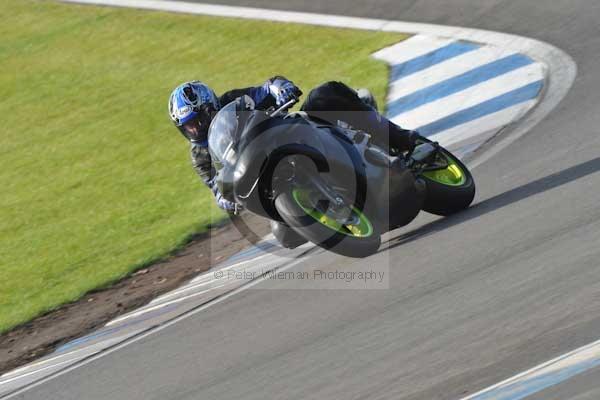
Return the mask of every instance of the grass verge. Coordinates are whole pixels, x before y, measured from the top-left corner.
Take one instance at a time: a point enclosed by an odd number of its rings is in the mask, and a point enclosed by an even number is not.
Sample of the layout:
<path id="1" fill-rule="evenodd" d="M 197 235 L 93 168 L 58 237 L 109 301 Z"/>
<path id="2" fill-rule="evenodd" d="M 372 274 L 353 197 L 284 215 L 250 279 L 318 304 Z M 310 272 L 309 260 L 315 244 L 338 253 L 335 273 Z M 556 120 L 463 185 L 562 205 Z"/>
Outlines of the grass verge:
<path id="1" fill-rule="evenodd" d="M 195 233 L 203 231 L 216 212 L 210 193 L 200 183 L 189 165 L 187 145 L 168 121 L 166 102 L 172 88 L 185 80 L 202 79 L 218 91 L 258 84 L 276 73 L 288 76 L 305 90 L 330 78 L 343 81 L 355 87 L 371 87 L 382 105 L 387 83 L 387 67 L 368 57 L 373 51 L 403 39 L 402 35 L 320 27 L 72 5 L 32 0 L 3 0 L 0 5 L 0 61 L 0 114 L 3 119 L 0 152 L 0 243 L 0 333 L 67 302 L 80 298 L 84 293 L 109 284 L 180 247 Z"/>

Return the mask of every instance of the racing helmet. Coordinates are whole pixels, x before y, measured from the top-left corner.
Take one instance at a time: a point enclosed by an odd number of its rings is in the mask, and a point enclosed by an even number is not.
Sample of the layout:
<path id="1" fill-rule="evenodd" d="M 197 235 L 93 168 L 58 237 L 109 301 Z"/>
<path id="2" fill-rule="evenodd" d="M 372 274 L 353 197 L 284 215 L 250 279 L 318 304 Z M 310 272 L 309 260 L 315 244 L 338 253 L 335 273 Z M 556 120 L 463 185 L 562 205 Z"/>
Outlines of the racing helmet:
<path id="1" fill-rule="evenodd" d="M 207 146 L 207 135 L 210 124 L 213 117 L 220 107 L 218 98 L 212 89 L 200 81 L 191 81 L 182 84 L 176 87 L 171 94 L 168 106 L 171 119 L 178 129 L 186 138 L 192 142 Z"/>

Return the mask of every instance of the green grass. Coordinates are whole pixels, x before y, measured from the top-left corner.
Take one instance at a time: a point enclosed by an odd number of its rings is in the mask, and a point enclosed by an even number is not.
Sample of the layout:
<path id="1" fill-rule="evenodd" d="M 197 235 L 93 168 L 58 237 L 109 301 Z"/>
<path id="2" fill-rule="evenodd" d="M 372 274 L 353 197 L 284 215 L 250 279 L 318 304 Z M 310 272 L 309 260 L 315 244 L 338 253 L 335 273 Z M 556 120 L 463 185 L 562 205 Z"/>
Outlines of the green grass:
<path id="1" fill-rule="evenodd" d="M 108 284 L 161 257 L 188 241 L 191 234 L 203 231 L 216 212 L 210 192 L 204 188 L 189 165 L 188 145 L 171 124 L 167 115 L 167 99 L 173 87 L 186 80 L 199 79 L 211 84 L 218 93 L 236 87 L 258 84 L 276 73 L 290 77 L 306 91 L 316 84 L 333 78 L 357 87 L 371 87 L 382 105 L 387 82 L 387 66 L 368 57 L 373 51 L 400 40 L 402 35 L 118 9 L 70 5 L 28 0 L 3 0 L 0 4 L 0 110 L 1 120 L 0 149 L 0 332 Z"/>

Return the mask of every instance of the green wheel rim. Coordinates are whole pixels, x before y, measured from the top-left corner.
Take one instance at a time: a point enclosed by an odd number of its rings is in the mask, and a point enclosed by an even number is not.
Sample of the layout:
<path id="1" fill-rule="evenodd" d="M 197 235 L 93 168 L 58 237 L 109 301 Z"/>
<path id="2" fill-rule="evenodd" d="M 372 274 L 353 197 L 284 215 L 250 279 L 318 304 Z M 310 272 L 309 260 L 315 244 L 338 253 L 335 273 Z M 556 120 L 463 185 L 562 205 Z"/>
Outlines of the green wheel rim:
<path id="1" fill-rule="evenodd" d="M 292 194 L 294 199 L 304 212 L 316 221 L 330 229 L 347 236 L 356 237 L 370 237 L 373 233 L 373 228 L 371 223 L 367 217 L 360 211 L 353 207 L 352 208 L 353 212 L 358 216 L 359 220 L 358 224 L 354 225 L 344 225 L 331 217 L 314 208 L 310 203 L 307 192 L 299 189 L 293 189 Z"/>
<path id="2" fill-rule="evenodd" d="M 439 153 L 448 161 L 448 167 L 444 169 L 423 172 L 422 175 L 426 177 L 431 180 L 444 185 L 453 186 L 460 186 L 466 183 L 467 178 L 466 174 L 461 167 L 453 157 L 451 157 L 444 153 Z"/>

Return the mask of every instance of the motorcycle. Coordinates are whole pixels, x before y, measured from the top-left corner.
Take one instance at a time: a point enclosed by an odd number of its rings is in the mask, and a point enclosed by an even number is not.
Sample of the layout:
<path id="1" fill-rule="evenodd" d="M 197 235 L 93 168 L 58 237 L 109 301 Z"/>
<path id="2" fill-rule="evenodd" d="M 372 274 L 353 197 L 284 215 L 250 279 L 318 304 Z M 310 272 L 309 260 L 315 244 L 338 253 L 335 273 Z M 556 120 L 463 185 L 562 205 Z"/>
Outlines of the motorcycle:
<path id="1" fill-rule="evenodd" d="M 369 134 L 341 123 L 335 125 L 302 112 L 287 112 L 298 100 L 292 100 L 275 110 L 263 111 L 255 110 L 251 97 L 243 96 L 222 108 L 213 119 L 208 134 L 209 149 L 216 169 L 215 180 L 223 196 L 251 212 L 277 222 L 303 242 L 308 241 L 341 255 L 352 257 L 366 257 L 376 252 L 381 244 L 381 234 L 408 224 L 415 219 L 421 210 L 438 215 L 447 216 L 469 207 L 475 195 L 475 183 L 468 169 L 458 158 L 442 147 L 424 138 L 420 139 L 412 154 L 393 154 L 376 145 Z"/>

